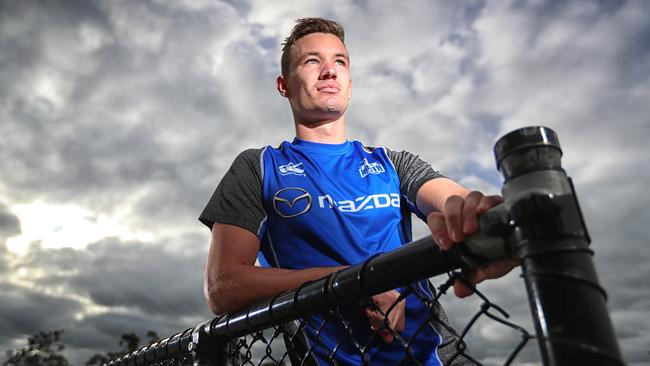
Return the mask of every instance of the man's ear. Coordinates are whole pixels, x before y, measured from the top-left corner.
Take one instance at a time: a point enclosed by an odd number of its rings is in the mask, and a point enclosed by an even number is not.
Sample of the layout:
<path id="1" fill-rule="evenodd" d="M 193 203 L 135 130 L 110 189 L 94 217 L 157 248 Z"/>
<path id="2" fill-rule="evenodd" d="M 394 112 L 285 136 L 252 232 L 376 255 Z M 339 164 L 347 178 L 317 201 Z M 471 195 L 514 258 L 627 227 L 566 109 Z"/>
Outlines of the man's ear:
<path id="1" fill-rule="evenodd" d="M 284 97 L 288 97 L 289 95 L 288 88 L 288 84 L 286 80 L 283 75 L 279 75 L 276 80 L 276 87 L 279 93 Z"/>

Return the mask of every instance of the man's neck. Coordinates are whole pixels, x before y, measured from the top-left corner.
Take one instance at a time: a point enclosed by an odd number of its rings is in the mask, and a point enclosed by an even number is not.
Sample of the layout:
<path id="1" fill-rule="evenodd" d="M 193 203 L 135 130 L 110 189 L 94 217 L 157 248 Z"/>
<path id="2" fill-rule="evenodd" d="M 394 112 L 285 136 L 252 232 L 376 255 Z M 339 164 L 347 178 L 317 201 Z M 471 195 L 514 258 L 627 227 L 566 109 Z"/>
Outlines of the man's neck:
<path id="1" fill-rule="evenodd" d="M 313 142 L 333 144 L 337 144 L 345 142 L 347 140 L 344 120 L 343 116 L 337 120 L 320 123 L 314 123 L 310 124 L 295 122 L 296 137 L 302 140 Z"/>

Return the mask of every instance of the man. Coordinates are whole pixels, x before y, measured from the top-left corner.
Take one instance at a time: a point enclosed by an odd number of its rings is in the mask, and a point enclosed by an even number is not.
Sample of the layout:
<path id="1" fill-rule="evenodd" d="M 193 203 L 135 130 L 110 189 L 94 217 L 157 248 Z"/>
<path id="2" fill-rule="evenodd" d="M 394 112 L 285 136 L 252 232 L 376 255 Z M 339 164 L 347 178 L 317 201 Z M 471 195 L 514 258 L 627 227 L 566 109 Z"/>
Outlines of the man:
<path id="1" fill-rule="evenodd" d="M 383 148 L 369 148 L 346 139 L 345 114 L 351 95 L 350 59 L 344 43 L 344 30 L 336 22 L 315 18 L 299 19 L 284 45 L 281 62 L 282 72 L 276 82 L 279 93 L 288 100 L 292 111 L 296 133 L 294 142 L 284 142 L 277 148 L 250 149 L 240 154 L 222 180 L 199 219 L 212 230 L 212 240 L 205 274 L 205 296 L 214 314 L 225 314 L 297 287 L 307 281 L 321 278 L 338 269 L 361 262 L 376 253 L 390 251 L 411 240 L 410 212 L 426 220 L 437 243 L 444 251 L 478 229 L 477 216 L 499 202 L 499 198 L 471 192 L 435 171 L 418 157 L 407 152 L 396 152 Z M 377 328 L 383 342 L 375 342 L 368 353 L 373 364 L 396 364 L 405 356 L 403 347 L 393 340 L 393 333 L 383 327 L 386 312 L 391 329 L 402 334 L 406 340 L 417 331 L 417 339 L 412 346 L 413 357 L 423 364 L 440 364 L 440 355 L 437 349 L 442 337 L 434 327 L 419 327 L 430 316 L 418 296 L 432 297 L 429 288 L 416 284 L 414 292 L 389 311 L 404 289 L 397 289 L 372 297 L 380 311 L 367 309 L 363 317 L 353 317 L 354 309 L 342 309 L 343 314 L 353 318 L 351 327 L 357 339 L 367 340 Z M 316 337 L 323 316 L 314 315 L 305 326 L 310 342 L 319 343 L 313 348 L 317 358 L 324 364 L 345 330 L 330 321 Z M 505 274 L 513 265 L 506 261 L 492 264 L 483 271 L 468 273 L 470 283 Z M 358 365 L 361 359 L 359 352 L 348 344 L 342 344 L 336 355 L 338 365 Z M 457 282 L 454 289 L 458 296 L 468 296 L 472 290 Z M 271 268 L 256 267 L 255 262 L 260 251 Z"/>

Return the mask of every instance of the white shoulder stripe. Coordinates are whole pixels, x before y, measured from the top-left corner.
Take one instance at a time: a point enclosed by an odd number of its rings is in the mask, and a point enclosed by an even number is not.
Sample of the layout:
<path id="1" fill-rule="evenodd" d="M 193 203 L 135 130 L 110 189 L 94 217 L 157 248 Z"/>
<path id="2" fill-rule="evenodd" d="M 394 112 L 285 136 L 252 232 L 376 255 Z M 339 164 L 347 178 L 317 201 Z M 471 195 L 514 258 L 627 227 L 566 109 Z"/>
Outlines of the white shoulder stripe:
<path id="1" fill-rule="evenodd" d="M 269 246 L 273 255 L 274 264 L 276 268 L 279 268 L 280 266 L 275 249 L 273 243 L 271 236 L 269 231 L 267 229 L 267 235 Z"/>
<path id="2" fill-rule="evenodd" d="M 257 230 L 257 235 L 259 239 L 262 230 L 267 220 L 268 216 L 265 216 L 260 222 L 260 223 Z"/>
<path id="3" fill-rule="evenodd" d="M 264 184 L 264 155 L 266 151 L 268 148 L 268 146 L 267 146 L 262 149 L 262 150 L 259 157 L 260 161 L 260 173 L 261 177 L 262 185 Z"/>
<path id="4" fill-rule="evenodd" d="M 388 153 L 388 152 L 387 148 L 382 146 L 382 147 L 379 148 L 383 151 L 386 157 L 395 171 L 397 171 L 397 170 L 393 162 Z"/>

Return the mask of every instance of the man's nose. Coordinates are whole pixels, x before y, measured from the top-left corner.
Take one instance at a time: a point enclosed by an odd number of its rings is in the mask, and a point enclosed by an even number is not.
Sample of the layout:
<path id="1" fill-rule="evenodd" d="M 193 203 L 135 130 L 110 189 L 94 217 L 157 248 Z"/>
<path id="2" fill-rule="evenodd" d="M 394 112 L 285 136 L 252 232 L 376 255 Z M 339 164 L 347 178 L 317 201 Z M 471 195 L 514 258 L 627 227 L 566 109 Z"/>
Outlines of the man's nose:
<path id="1" fill-rule="evenodd" d="M 336 70 L 333 64 L 331 63 L 326 63 L 321 70 L 320 78 L 323 79 L 336 79 L 337 73 L 336 75 Z"/>

